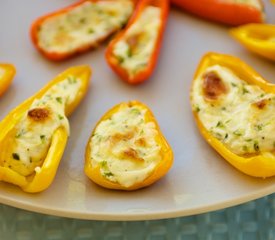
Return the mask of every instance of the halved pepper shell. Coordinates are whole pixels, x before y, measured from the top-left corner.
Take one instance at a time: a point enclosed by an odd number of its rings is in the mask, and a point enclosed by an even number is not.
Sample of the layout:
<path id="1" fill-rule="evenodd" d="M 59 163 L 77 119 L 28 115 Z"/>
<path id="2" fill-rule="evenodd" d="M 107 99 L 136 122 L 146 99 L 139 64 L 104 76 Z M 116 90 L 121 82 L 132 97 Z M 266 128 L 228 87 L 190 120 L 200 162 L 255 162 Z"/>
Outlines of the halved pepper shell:
<path id="1" fill-rule="evenodd" d="M 261 177 L 263 178 L 273 176 L 275 175 L 275 155 L 271 154 L 266 155 L 266 154 L 260 152 L 257 155 L 250 157 L 239 156 L 231 151 L 220 141 L 216 138 L 205 128 L 203 124 L 200 120 L 197 112 L 193 109 L 193 114 L 199 130 L 204 139 L 228 162 L 237 169 L 242 172 L 248 175 L 256 177 Z M 226 68 L 230 69 L 236 76 L 250 84 L 255 85 L 259 87 L 264 91 L 268 93 L 275 93 L 275 85 L 268 82 L 264 79 L 252 68 L 238 58 L 229 55 L 214 53 L 207 53 L 201 60 L 195 73 L 193 83 L 194 83 L 197 78 L 203 74 L 208 67 L 215 65 L 219 65 Z M 190 99 L 192 104 L 193 87 L 192 86 Z"/>
<path id="2" fill-rule="evenodd" d="M 260 5 L 261 3 L 262 9 L 258 9 L 252 5 L 250 6 L 246 4 L 237 3 L 237 2 L 233 0 L 229 1 L 213 0 L 194 0 L 196 1 L 188 0 L 171 0 L 171 3 L 189 12 L 198 16 L 209 20 L 218 22 L 224 24 L 234 26 L 250 23 L 260 23 L 264 22 L 264 17 L 265 19 L 263 8 L 263 4 L 261 0 L 258 0 Z"/>
<path id="3" fill-rule="evenodd" d="M 234 28 L 230 29 L 230 34 L 240 43 L 246 48 L 252 52 L 269 59 L 275 61 L 275 25 L 267 24 L 249 24 Z"/>
<path id="4" fill-rule="evenodd" d="M 16 71 L 15 67 L 11 64 L 7 64 L 4 63 L 0 64 L 0 70 L 3 70 L 4 72 L 2 77 L 0 77 L 0 96 L 6 91 L 12 82 L 13 79 L 16 72 Z"/>
<path id="5" fill-rule="evenodd" d="M 64 127 L 59 127 L 54 133 L 52 137 L 51 144 L 46 157 L 39 171 L 34 173 L 30 176 L 26 177 L 7 167 L 1 166 L 2 159 L 0 153 L 0 181 L 8 182 L 21 187 L 23 191 L 33 193 L 42 191 L 49 187 L 55 176 L 57 170 L 65 148 L 68 136 Z M 11 111 L 0 123 L 0 151 L 4 151 L 6 142 L 10 132 L 12 131 L 15 125 L 19 122 L 23 115 L 29 108 L 35 99 L 39 99 L 54 85 L 64 80 L 69 76 L 73 76 L 81 80 L 81 87 L 75 99 L 71 104 L 66 106 L 65 112 L 66 116 L 70 115 L 78 105 L 85 95 L 88 89 L 91 71 L 89 66 L 79 66 L 70 68 L 62 73 L 52 80 L 50 82 L 34 95 L 23 102 Z"/>
<path id="6" fill-rule="evenodd" d="M 91 44 L 81 46 L 81 47 L 75 50 L 66 52 L 65 53 L 51 52 L 44 49 L 39 46 L 38 42 L 39 40 L 38 33 L 41 26 L 44 22 L 46 20 L 56 16 L 69 13 L 71 11 L 77 7 L 85 3 L 86 2 L 98 2 L 102 0 L 79 0 L 79 1 L 73 4 L 66 7 L 45 15 L 40 17 L 33 22 L 31 26 L 30 32 L 30 36 L 33 43 L 36 48 L 47 58 L 54 61 L 60 61 L 72 57 L 76 55 L 87 51 L 98 46 L 98 44 L 102 42 L 110 36 L 113 32 L 107 34 L 98 39 L 94 42 L 89 43 Z M 134 5 L 136 0 L 133 0 Z M 109 0 L 111 2 L 116 0 Z"/>
<path id="7" fill-rule="evenodd" d="M 159 126 L 153 114 L 147 106 L 142 103 L 138 101 L 131 101 L 127 103 L 121 103 L 115 106 L 108 111 L 99 121 L 96 125 L 90 137 L 86 146 L 84 172 L 92 181 L 101 186 L 109 189 L 122 190 L 126 190 L 128 191 L 143 188 L 152 184 L 164 176 L 168 172 L 171 167 L 173 163 L 173 153 L 172 149 L 169 144 L 165 138 L 162 134 Z M 162 159 L 156 166 L 153 172 L 143 181 L 139 183 L 135 183 L 135 184 L 129 187 L 122 186 L 118 183 L 110 181 L 101 174 L 100 170 L 100 166 L 92 166 L 91 155 L 90 140 L 98 125 L 103 121 L 110 118 L 113 114 L 117 112 L 122 104 L 127 104 L 130 106 L 140 106 L 147 110 L 145 117 L 146 121 L 154 122 L 157 130 L 159 134 L 155 140 L 160 144 L 161 148 Z"/>
<path id="8" fill-rule="evenodd" d="M 105 56 L 107 62 L 114 72 L 123 80 L 131 84 L 138 84 L 143 82 L 149 78 L 153 72 L 157 62 L 161 46 L 166 24 L 169 11 L 169 0 L 139 0 L 136 9 L 128 23 L 125 29 L 120 32 L 109 44 L 106 51 Z M 117 58 L 113 54 L 113 49 L 117 42 L 124 38 L 125 34 L 132 25 L 138 21 L 143 11 L 147 6 L 154 6 L 160 8 L 161 12 L 161 22 L 156 42 L 148 64 L 145 69 L 140 71 L 136 73 L 134 77 L 130 77 L 128 73 L 125 69 L 121 67 Z"/>

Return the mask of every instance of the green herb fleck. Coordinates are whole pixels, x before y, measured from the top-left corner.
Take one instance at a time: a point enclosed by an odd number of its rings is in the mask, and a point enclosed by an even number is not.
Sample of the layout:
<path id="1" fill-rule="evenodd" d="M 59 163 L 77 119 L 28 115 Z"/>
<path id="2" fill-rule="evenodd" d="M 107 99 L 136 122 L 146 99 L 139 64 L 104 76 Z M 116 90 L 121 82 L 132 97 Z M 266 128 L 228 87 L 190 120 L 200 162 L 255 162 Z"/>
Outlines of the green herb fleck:
<path id="1" fill-rule="evenodd" d="M 78 21 L 82 24 L 86 23 L 86 18 L 82 18 Z"/>
<path id="2" fill-rule="evenodd" d="M 62 104 L 62 98 L 61 97 L 57 97 L 55 98 L 58 103 Z"/>
<path id="3" fill-rule="evenodd" d="M 140 110 L 136 108 L 132 108 L 130 112 L 133 114 L 138 115 L 140 115 Z"/>
<path id="4" fill-rule="evenodd" d="M 41 142 L 44 143 L 45 141 L 46 136 L 44 135 L 40 135 Z"/>
<path id="5" fill-rule="evenodd" d="M 260 147 L 259 149 L 259 145 L 258 141 L 255 141 L 253 146 L 255 151 L 259 151 Z"/>
<path id="6" fill-rule="evenodd" d="M 237 87 L 237 84 L 232 82 L 231 83 L 232 87 Z"/>
<path id="7" fill-rule="evenodd" d="M 221 121 L 218 121 L 217 125 L 216 123 L 216 127 L 220 128 L 224 128 L 225 127 L 223 123 Z"/>
<path id="8" fill-rule="evenodd" d="M 257 124 L 259 125 L 255 125 L 256 130 L 261 131 L 263 128 L 263 124 Z"/>
<path id="9" fill-rule="evenodd" d="M 107 167 L 107 161 L 104 161 L 100 162 L 101 167 L 103 168 Z"/>
<path id="10" fill-rule="evenodd" d="M 18 160 L 20 160 L 20 158 L 19 154 L 16 153 L 12 153 L 12 155 L 13 159 Z"/>
<path id="11" fill-rule="evenodd" d="M 229 135 L 227 134 L 229 133 L 226 133 L 224 139 L 225 141 L 227 139 Z"/>
<path id="12" fill-rule="evenodd" d="M 58 116 L 59 120 L 63 120 L 64 118 L 62 115 L 58 114 Z"/>
<path id="13" fill-rule="evenodd" d="M 69 84 L 75 84 L 77 81 L 75 77 L 71 76 L 69 76 L 68 79 Z"/>
<path id="14" fill-rule="evenodd" d="M 244 152 L 248 152 L 248 148 L 245 144 L 242 148 Z"/>
<path id="15" fill-rule="evenodd" d="M 87 34 L 91 34 L 95 32 L 94 29 L 90 28 L 89 28 L 87 32 L 89 33 Z"/>
<path id="16" fill-rule="evenodd" d="M 240 130 L 236 130 L 232 133 L 237 136 L 242 136 L 243 134 Z"/>
<path id="17" fill-rule="evenodd" d="M 249 93 L 249 92 L 243 85 L 242 93 L 244 94 Z"/>
<path id="18" fill-rule="evenodd" d="M 104 172 L 103 176 L 104 174 L 104 177 L 109 177 L 114 176 L 114 174 L 110 172 Z"/>
<path id="19" fill-rule="evenodd" d="M 199 106 L 195 106 L 195 112 L 200 112 L 200 110 L 201 110 Z"/>

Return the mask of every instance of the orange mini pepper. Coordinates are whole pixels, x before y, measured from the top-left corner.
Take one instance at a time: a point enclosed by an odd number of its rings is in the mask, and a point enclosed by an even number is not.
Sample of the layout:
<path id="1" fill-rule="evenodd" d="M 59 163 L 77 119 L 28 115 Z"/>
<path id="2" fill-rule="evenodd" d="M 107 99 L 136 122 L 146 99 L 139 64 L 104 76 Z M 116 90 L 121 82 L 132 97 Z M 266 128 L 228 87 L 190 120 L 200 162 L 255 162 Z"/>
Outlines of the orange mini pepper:
<path id="1" fill-rule="evenodd" d="M 85 165 L 84 170 L 87 176 L 95 183 L 106 188 L 121 190 L 134 190 L 149 186 L 164 176 L 170 168 L 173 162 L 173 153 L 171 148 L 162 134 L 155 118 L 147 106 L 137 101 L 132 101 L 125 103 L 121 103 L 115 106 L 104 115 L 97 124 L 86 146 L 85 161 Z M 111 129 L 112 124 L 116 129 Z M 103 132 L 100 131 L 104 128 Z M 144 176 L 144 170 L 146 173 Z"/>
<path id="2" fill-rule="evenodd" d="M 263 152 L 259 149 L 259 151 L 254 154 L 243 155 L 239 155 L 234 153 L 228 148 L 227 148 L 223 142 L 211 134 L 211 132 L 207 130 L 204 124 L 200 119 L 198 115 L 199 111 L 193 106 L 193 114 L 195 118 L 198 128 L 203 137 L 223 158 L 236 168 L 242 172 L 248 175 L 256 177 L 264 177 L 262 178 L 273 176 L 275 175 L 275 157 L 274 153 L 270 152 Z M 268 82 L 264 79 L 253 69 L 245 63 L 238 58 L 228 55 L 213 53 L 207 53 L 202 59 L 195 73 L 191 91 L 191 103 L 193 104 L 194 93 L 194 89 L 195 81 L 199 79 L 199 75 L 200 76 L 205 73 L 206 69 L 214 65 L 219 65 L 228 69 L 234 73 L 238 77 L 249 84 L 258 86 L 262 90 L 267 93 L 271 93 L 275 94 L 275 85 Z M 259 108 L 264 106 L 259 105 Z"/>
<path id="3" fill-rule="evenodd" d="M 104 0 L 81 0 L 74 4 L 41 17 L 34 21 L 31 27 L 30 33 L 32 41 L 36 48 L 48 59 L 57 61 L 65 59 L 98 46 L 98 44 L 108 38 L 112 34 L 120 29 L 125 25 L 132 13 L 135 3 L 134 1 L 130 0 L 126 1 Z"/>
<path id="4" fill-rule="evenodd" d="M 274 61 L 275 59 L 275 25 L 267 24 L 247 24 L 230 30 L 230 34 L 245 47 L 252 52 L 269 59 Z"/>
<path id="5" fill-rule="evenodd" d="M 15 67 L 11 64 L 0 64 L 0 96 L 7 90 L 11 83 L 13 79 L 16 72 L 16 71 Z"/>
<path id="6" fill-rule="evenodd" d="M 105 56 L 108 63 L 115 73 L 116 73 L 125 81 L 131 84 L 137 84 L 144 81 L 150 77 L 156 65 L 160 49 L 169 10 L 169 0 L 140 0 L 137 4 L 135 11 L 132 17 L 129 21 L 125 29 L 116 36 L 107 47 L 106 55 Z"/>
<path id="7" fill-rule="evenodd" d="M 261 0 L 257 0 L 258 7 L 252 4 L 247 1 L 244 3 L 240 3 L 240 1 L 232 0 L 226 0 L 228 1 L 220 0 L 194 0 L 196 1 L 188 0 L 170 0 L 174 5 L 179 7 L 193 14 L 197 15 L 206 19 L 218 22 L 229 25 L 235 26 L 244 24 L 249 23 L 260 23 L 264 21 L 263 4 Z"/>
<path id="8" fill-rule="evenodd" d="M 75 96 L 72 100 L 64 102 L 65 112 L 66 116 L 70 115 L 84 97 L 87 91 L 91 72 L 89 66 L 80 66 L 78 67 L 73 67 L 60 74 L 34 95 L 23 102 L 10 112 L 0 123 L 0 181 L 8 182 L 18 186 L 24 191 L 33 193 L 42 191 L 49 187 L 54 178 L 65 148 L 68 136 L 68 132 L 62 124 L 56 129 L 51 137 L 50 144 L 46 156 L 43 160 L 41 165 L 37 166 L 31 174 L 27 175 L 21 174 L 16 168 L 24 166 L 24 163 L 20 164 L 20 156 L 16 153 L 11 153 L 16 138 L 22 137 L 19 134 L 31 134 L 27 131 L 18 134 L 17 132 L 18 125 L 25 114 L 32 117 L 36 121 L 42 118 L 42 124 L 47 123 L 47 119 L 44 121 L 46 112 L 41 111 L 34 114 L 33 110 L 37 110 L 37 108 L 30 110 L 31 105 L 36 101 L 44 96 L 47 91 L 61 82 L 70 78 L 73 85 L 75 77 L 81 82 Z M 56 101 L 61 104 L 62 98 L 57 96 Z M 40 135 L 41 142 L 45 141 L 44 135 Z M 50 116 L 53 115 L 51 109 L 49 112 Z M 58 114 L 60 122 L 62 116 Z M 11 161 L 8 159 L 13 159 L 12 167 L 11 165 Z"/>

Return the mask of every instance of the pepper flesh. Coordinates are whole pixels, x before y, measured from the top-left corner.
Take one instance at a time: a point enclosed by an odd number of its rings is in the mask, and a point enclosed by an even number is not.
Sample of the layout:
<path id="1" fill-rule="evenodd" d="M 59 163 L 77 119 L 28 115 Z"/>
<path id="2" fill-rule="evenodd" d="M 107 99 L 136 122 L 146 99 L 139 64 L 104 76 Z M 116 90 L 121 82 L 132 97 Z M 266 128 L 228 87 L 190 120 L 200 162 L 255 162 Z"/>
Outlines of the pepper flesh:
<path id="1" fill-rule="evenodd" d="M 137 101 L 131 101 L 128 103 L 121 103 L 115 106 L 106 113 L 100 120 L 97 124 L 93 132 L 90 137 L 86 147 L 84 172 L 92 181 L 101 186 L 109 189 L 124 190 L 134 190 L 142 188 L 148 186 L 152 184 L 164 176 L 169 170 L 172 165 L 173 161 L 173 153 L 171 148 L 163 135 L 161 134 L 160 129 L 152 113 L 147 106 Z M 145 117 L 145 122 L 152 122 L 155 124 L 158 134 L 155 138 L 155 140 L 161 147 L 161 159 L 159 163 L 155 166 L 153 171 L 151 172 L 149 176 L 145 178 L 142 182 L 137 182 L 130 186 L 126 187 L 122 185 L 117 182 L 112 181 L 103 176 L 100 170 L 100 165 L 93 166 L 91 156 L 91 149 L 90 142 L 93 135 L 97 127 L 101 122 L 110 118 L 114 114 L 118 112 L 120 108 L 123 104 L 127 104 L 130 106 L 139 106 L 147 110 Z"/>
<path id="2" fill-rule="evenodd" d="M 108 46 L 106 52 L 105 56 L 106 60 L 114 72 L 118 74 L 121 79 L 131 84 L 138 84 L 148 79 L 151 75 L 156 65 L 162 41 L 167 19 L 169 10 L 169 0 L 140 0 L 137 5 L 136 9 L 132 17 L 129 21 L 125 29 L 116 36 L 111 42 Z M 145 68 L 135 73 L 134 76 L 130 76 L 126 69 L 120 65 L 120 62 L 114 54 L 114 48 L 117 43 L 121 40 L 125 38 L 127 33 L 131 28 L 135 24 L 138 22 L 143 12 L 148 6 L 152 6 L 156 7 L 160 9 L 160 25 L 158 31 L 156 40 L 154 44 L 152 52 L 150 55 L 149 60 Z M 138 38 L 136 41 L 139 42 Z M 132 57 L 135 58 L 134 54 Z"/>
<path id="3" fill-rule="evenodd" d="M 249 50 L 253 52 L 271 60 L 275 61 L 275 25 L 263 24 L 247 24 L 230 30 L 230 34 L 245 47 Z"/>
<path id="4" fill-rule="evenodd" d="M 16 71 L 15 67 L 11 64 L 0 64 L 0 92 L 0 96 L 7 90 L 11 83 L 13 79 L 16 72 Z M 4 73 L 1 74 L 1 72 L 2 72 Z"/>
<path id="5" fill-rule="evenodd" d="M 77 8 L 85 4 L 89 3 L 106 2 L 112 5 L 112 2 L 117 2 L 114 0 L 81 0 L 74 4 L 41 17 L 40 17 L 34 21 L 31 27 L 30 33 L 31 39 L 35 47 L 47 58 L 54 61 L 58 61 L 63 60 L 83 52 L 89 51 L 87 50 L 97 47 L 99 43 L 103 42 L 105 40 L 112 34 L 121 28 L 123 26 L 116 27 L 112 27 L 114 28 L 109 30 L 104 34 L 101 33 L 99 37 L 84 44 L 76 48 L 70 49 L 68 51 L 64 52 L 50 51 L 39 45 L 39 32 L 45 22 L 56 17 L 64 15 L 69 14 Z M 135 4 L 135 1 L 133 0 L 132 3 Z M 85 21 L 82 22 L 85 23 Z"/>
<path id="6" fill-rule="evenodd" d="M 2 157 L 4 154 L 4 149 L 8 148 L 12 140 L 9 137 L 15 126 L 20 120 L 24 114 L 35 100 L 40 98 L 52 87 L 58 83 L 65 80 L 68 76 L 73 76 L 80 80 L 81 85 L 76 97 L 71 103 L 66 105 L 65 110 L 65 115 L 67 116 L 71 114 L 86 94 L 88 88 L 91 71 L 89 66 L 79 66 L 70 68 L 56 77 L 34 95 L 23 102 L 10 112 L 0 123 L 0 147 L 1 151 L 0 158 L 0 181 L 8 182 L 21 187 L 23 191 L 33 193 L 42 191 L 49 187 L 54 178 L 67 142 L 68 134 L 64 127 L 62 126 L 55 130 L 46 156 L 39 171 L 36 171 L 32 174 L 28 176 L 24 176 L 13 170 L 3 165 L 4 161 Z"/>
<path id="7" fill-rule="evenodd" d="M 257 9 L 255 6 L 246 4 L 239 3 L 235 0 L 226 1 L 216 0 L 198 0 L 194 1 L 186 0 L 171 0 L 172 4 L 181 8 L 191 13 L 212 21 L 214 21 L 229 25 L 235 26 L 250 23 L 260 23 L 264 21 L 263 5 L 261 0 L 258 0 L 258 3 L 262 6 L 261 9 Z"/>
<path id="8" fill-rule="evenodd" d="M 272 153 L 268 154 L 260 152 L 253 156 L 244 156 L 238 155 L 229 150 L 224 144 L 210 133 L 205 127 L 203 123 L 199 120 L 198 112 L 193 109 L 193 114 L 200 132 L 206 141 L 227 161 L 236 168 L 242 172 L 248 175 L 256 177 L 264 177 L 262 178 L 273 176 L 275 175 L 275 155 Z M 264 91 L 268 93 L 275 93 L 275 85 L 268 82 L 264 79 L 253 69 L 245 63 L 239 59 L 233 56 L 215 53 L 207 53 L 202 59 L 195 73 L 191 91 L 191 104 L 192 102 L 192 95 L 193 87 L 195 80 L 199 78 L 205 71 L 208 67 L 218 64 L 229 69 L 236 75 L 248 83 L 260 87 Z"/>

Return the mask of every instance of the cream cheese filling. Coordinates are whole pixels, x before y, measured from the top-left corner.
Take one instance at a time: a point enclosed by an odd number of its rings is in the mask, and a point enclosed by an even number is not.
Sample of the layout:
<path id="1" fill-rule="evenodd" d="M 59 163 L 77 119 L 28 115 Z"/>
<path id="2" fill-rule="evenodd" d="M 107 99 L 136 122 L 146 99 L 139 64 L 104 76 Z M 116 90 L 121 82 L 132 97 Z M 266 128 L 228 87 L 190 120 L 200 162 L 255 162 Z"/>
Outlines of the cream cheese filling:
<path id="1" fill-rule="evenodd" d="M 199 76 L 194 82 L 192 93 L 192 106 L 194 111 L 196 111 L 200 120 L 206 129 L 214 136 L 222 142 L 233 152 L 239 155 L 252 154 L 256 154 L 259 152 L 272 152 L 275 148 L 275 139 L 274 135 L 275 129 L 275 94 L 265 92 L 258 86 L 249 84 L 238 77 L 230 69 L 217 65 L 206 68 L 205 72 L 215 72 L 222 80 L 229 92 L 223 95 L 216 101 L 206 101 L 204 97 L 202 89 L 203 83 L 203 75 Z"/>
<path id="2" fill-rule="evenodd" d="M 91 159 L 93 167 L 100 166 L 101 174 L 110 181 L 118 183 L 124 187 L 128 187 L 140 182 L 147 178 L 152 172 L 161 159 L 160 151 L 160 147 L 155 138 L 159 135 L 154 122 L 145 122 L 145 115 L 147 110 L 137 106 L 128 107 L 127 105 L 123 105 L 119 110 L 108 119 L 101 122 L 96 128 L 90 141 L 91 155 Z"/>
<path id="3" fill-rule="evenodd" d="M 72 52 L 80 48 L 87 46 L 96 45 L 98 41 L 108 36 L 116 30 L 120 29 L 127 21 L 134 9 L 133 2 L 129 0 L 120 0 L 118 1 L 99 1 L 97 2 L 87 1 L 67 13 L 58 15 L 45 20 L 40 27 L 38 34 L 38 44 L 41 48 L 50 52 L 63 53 Z"/>
<path id="4" fill-rule="evenodd" d="M 12 144 L 11 157 L 10 161 L 5 162 L 5 165 L 16 171 L 22 175 L 26 176 L 32 173 L 39 166 L 43 163 L 49 149 L 52 137 L 56 129 L 63 126 L 69 135 L 69 123 L 67 118 L 65 115 L 65 109 L 66 105 L 71 104 L 75 99 L 80 89 L 81 85 L 80 80 L 71 76 L 60 82 L 50 88 L 40 99 L 36 99 L 25 113 L 19 123 L 15 125 L 15 130 L 16 132 Z"/>
<path id="5" fill-rule="evenodd" d="M 161 23 L 161 10 L 157 7 L 151 6 L 147 6 L 144 10 L 139 18 L 125 33 L 124 38 L 118 41 L 114 46 L 113 52 L 114 56 L 118 59 L 120 66 L 126 70 L 131 78 L 137 73 L 143 70 L 147 67 L 152 54 L 159 34 L 159 30 Z"/>

